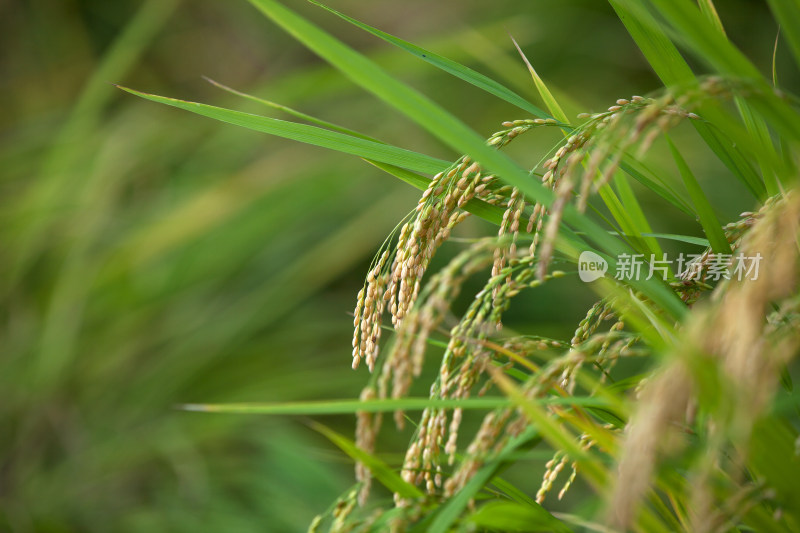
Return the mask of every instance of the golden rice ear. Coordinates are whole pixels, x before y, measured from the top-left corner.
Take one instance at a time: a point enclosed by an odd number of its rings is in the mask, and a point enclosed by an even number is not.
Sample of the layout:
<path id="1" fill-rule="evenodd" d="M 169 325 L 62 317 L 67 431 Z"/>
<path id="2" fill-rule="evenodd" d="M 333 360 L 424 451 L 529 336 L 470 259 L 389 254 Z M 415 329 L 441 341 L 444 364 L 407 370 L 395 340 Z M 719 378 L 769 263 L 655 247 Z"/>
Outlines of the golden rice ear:
<path id="1" fill-rule="evenodd" d="M 691 377 L 681 361 L 674 361 L 647 382 L 636 402 L 639 407 L 625 431 L 625 436 L 619 458 L 618 471 L 607 519 L 611 527 L 623 531 L 628 529 L 634 519 L 644 496 L 650 487 L 652 476 L 660 455 L 666 452 L 674 452 L 680 441 L 675 438 L 679 433 L 679 426 L 688 408 L 692 392 Z"/>
<path id="2" fill-rule="evenodd" d="M 686 324 L 680 344 L 684 349 L 675 352 L 665 367 L 645 385 L 637 403 L 639 407 L 626 430 L 626 439 L 619 456 L 619 474 L 610 509 L 609 523 L 623 530 L 631 524 L 650 484 L 652 475 L 662 455 L 675 451 L 680 435 L 679 428 L 690 413 L 687 408 L 695 401 L 697 391 L 693 390 L 689 358 L 710 356 L 716 360 L 726 379 L 722 381 L 724 400 L 736 415 L 732 417 L 710 413 L 710 430 L 724 436 L 720 442 L 731 442 L 739 455 L 744 457 L 754 422 L 769 407 L 769 401 L 777 388 L 780 368 L 796 355 L 800 344 L 800 327 L 778 328 L 764 320 L 772 304 L 789 298 L 795 312 L 798 304 L 793 299 L 797 289 L 800 258 L 796 239 L 800 231 L 800 198 L 793 194 L 785 198 L 775 198 L 768 202 L 759 214 L 745 213 L 746 227 L 753 227 L 735 247 L 742 256 L 762 257 L 757 276 L 742 280 L 734 279 L 719 284 L 711 298 L 693 312 L 691 321 Z M 714 526 L 712 517 L 715 499 L 707 476 L 703 475 L 728 453 L 727 447 L 708 451 L 707 463 L 700 465 L 693 502 L 706 507 L 691 509 L 693 531 L 711 531 Z M 665 448 L 662 443 L 673 443 Z"/>
<path id="3" fill-rule="evenodd" d="M 571 154 L 556 187 L 556 198 L 550 209 L 548 222 L 546 227 L 537 269 L 537 278 L 541 280 L 546 275 L 555 247 L 555 242 L 562 218 L 563 212 L 573 192 L 573 186 L 578 167 L 583 161 L 585 154 L 581 152 Z M 567 144 L 571 146 L 577 146 L 577 143 Z"/>
<path id="4" fill-rule="evenodd" d="M 366 286 L 358 293 L 356 307 L 354 313 L 353 359 L 352 368 L 356 369 L 363 358 L 367 364 L 372 373 L 377 358 L 381 333 L 381 319 L 385 306 L 384 295 L 387 285 L 390 281 L 390 275 L 386 268 L 389 257 L 389 251 L 385 250 L 376 264 L 370 271 L 367 277 Z"/>
<path id="5" fill-rule="evenodd" d="M 357 425 L 356 426 L 356 446 L 370 454 L 375 451 L 375 443 L 381 424 L 382 417 L 381 413 L 370 413 L 363 411 L 358 411 L 356 414 Z M 357 500 L 360 506 L 365 506 L 371 487 L 372 475 L 368 467 L 360 462 L 356 462 L 355 468 L 356 478 L 361 484 L 358 494 Z M 377 396 L 374 386 L 368 386 L 363 389 L 359 398 L 362 401 L 374 400 Z"/>
<path id="6" fill-rule="evenodd" d="M 778 303 L 796 293 L 798 281 L 798 254 L 797 237 L 800 232 L 800 195 L 793 194 L 770 207 L 744 239 L 740 253 L 742 257 L 759 258 L 757 275 L 739 282 L 732 280 L 729 287 L 720 298 L 716 310 L 714 335 L 706 337 L 707 346 L 722 358 L 725 371 L 741 390 L 740 401 L 743 412 L 751 414 L 747 420 L 740 420 L 744 428 L 764 409 L 778 379 L 778 371 L 794 354 L 800 335 L 797 331 L 790 331 L 791 335 L 777 335 L 773 326 L 763 323 L 773 303 Z"/>

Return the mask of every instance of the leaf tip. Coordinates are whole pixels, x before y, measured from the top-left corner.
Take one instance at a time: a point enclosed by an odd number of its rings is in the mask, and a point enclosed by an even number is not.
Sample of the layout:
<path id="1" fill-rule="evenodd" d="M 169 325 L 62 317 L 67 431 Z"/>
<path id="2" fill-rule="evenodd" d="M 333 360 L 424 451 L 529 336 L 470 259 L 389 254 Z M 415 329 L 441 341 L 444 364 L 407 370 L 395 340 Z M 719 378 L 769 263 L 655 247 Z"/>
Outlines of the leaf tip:
<path id="1" fill-rule="evenodd" d="M 178 404 L 173 407 L 178 410 L 194 412 L 211 412 L 214 410 L 209 408 L 209 406 L 204 404 Z"/>

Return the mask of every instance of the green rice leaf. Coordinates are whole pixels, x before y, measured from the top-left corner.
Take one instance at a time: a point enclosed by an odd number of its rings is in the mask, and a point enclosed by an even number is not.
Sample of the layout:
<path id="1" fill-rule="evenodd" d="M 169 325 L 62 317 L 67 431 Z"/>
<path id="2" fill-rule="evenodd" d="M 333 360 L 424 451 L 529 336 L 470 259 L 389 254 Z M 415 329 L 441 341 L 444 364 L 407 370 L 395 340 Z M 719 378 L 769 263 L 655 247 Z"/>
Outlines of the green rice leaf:
<path id="1" fill-rule="evenodd" d="M 569 121 L 563 110 L 536 71 L 526 56 L 517 42 L 512 37 L 511 39 L 518 52 L 526 65 L 536 88 L 545 104 L 554 118 L 568 125 Z"/>
<path id="2" fill-rule="evenodd" d="M 744 98 L 736 96 L 735 101 L 748 133 L 754 142 L 753 150 L 760 166 L 767 193 L 770 197 L 780 192 L 775 173 L 770 162 L 778 160 L 776 151 L 772 143 L 768 129 L 764 120 L 752 110 L 748 102 Z M 724 28 L 712 0 L 698 0 L 698 6 L 701 12 L 709 22 L 711 26 L 717 30 L 724 40 L 728 41 Z M 774 74 L 774 55 L 773 57 L 773 76 Z M 770 157 L 764 157 L 765 152 Z"/>
<path id="3" fill-rule="evenodd" d="M 423 492 L 415 486 L 403 480 L 401 476 L 385 463 L 375 456 L 357 447 L 354 442 L 320 423 L 312 422 L 311 427 L 326 437 L 354 460 L 365 465 L 376 479 L 389 490 L 405 498 L 420 498 L 424 496 Z"/>
<path id="4" fill-rule="evenodd" d="M 651 228 L 647 222 L 637 226 L 632 217 L 632 212 L 626 208 L 609 185 L 606 184 L 598 190 L 600 196 L 623 232 L 637 251 L 646 255 L 654 254 L 658 257 L 661 257 L 660 248 L 654 239 L 643 239 L 641 234 L 644 232 L 649 232 Z"/>
<path id="5" fill-rule="evenodd" d="M 753 86 L 754 94 L 747 99 L 780 134 L 796 139 L 800 139 L 800 123 L 797 119 L 797 113 L 783 100 L 776 95 L 757 67 L 721 33 L 716 31 L 712 23 L 701 15 L 695 4 L 687 0 L 652 0 L 661 14 L 674 28 L 674 35 L 693 51 L 697 57 L 711 66 L 720 73 L 736 79 L 744 79 Z M 788 25 L 796 28 L 797 21 L 795 20 Z M 797 12 L 795 7 L 791 14 Z"/>
<path id="6" fill-rule="evenodd" d="M 772 142 L 768 128 L 762 117 L 754 112 L 747 100 L 741 97 L 736 97 L 735 100 L 746 129 L 752 140 L 754 149 L 762 174 L 767 194 L 771 196 L 779 194 L 780 189 L 772 161 L 779 161 L 778 155 Z M 781 178 L 786 179 L 786 173 L 784 167 Z"/>
<path id="7" fill-rule="evenodd" d="M 376 142 L 382 142 L 377 139 L 359 132 L 313 116 L 294 109 L 290 107 L 268 100 L 234 89 L 205 76 L 202 78 L 213 85 L 225 91 L 249 100 L 286 113 L 292 116 L 319 126 L 328 129 L 352 136 Z"/>
<path id="8" fill-rule="evenodd" d="M 258 403 L 204 404 L 186 404 L 179 407 L 184 410 L 202 412 L 236 414 L 289 415 L 324 415 L 351 414 L 358 411 L 369 412 L 389 412 L 399 410 L 410 411 L 431 408 L 494 409 L 511 405 L 511 401 L 505 397 L 483 397 L 460 399 L 439 399 L 406 397 L 397 399 L 377 399 L 366 401 L 356 399 L 297 402 Z M 585 397 L 562 397 L 553 396 L 537 400 L 536 403 L 543 405 L 577 405 L 597 407 L 608 407 L 607 403 L 597 398 Z"/>
<path id="9" fill-rule="evenodd" d="M 717 29 L 723 34 L 725 34 L 725 30 L 717 11 L 712 0 L 698 0 L 698 5 L 700 10 Z"/>
<path id="10" fill-rule="evenodd" d="M 761 199 L 765 197 L 766 189 L 759 179 L 751 164 L 742 154 L 739 150 L 735 148 L 736 144 L 723 136 L 722 131 L 716 123 L 717 128 L 713 128 L 707 123 L 700 121 L 692 121 L 695 128 L 709 147 L 726 167 L 733 172 L 755 197 Z"/>
<path id="11" fill-rule="evenodd" d="M 536 502 L 524 492 L 511 483 L 500 477 L 496 476 L 491 482 L 493 485 L 517 502 L 521 504 L 533 504 Z M 550 454 L 546 454 L 548 460 L 551 456 Z"/>
<path id="12" fill-rule="evenodd" d="M 800 20 L 800 0 L 768 0 L 769 5 L 784 34 L 797 64 L 800 68 L 800 26 L 797 25 Z"/>
<path id="13" fill-rule="evenodd" d="M 312 3 L 321 7 L 356 26 L 416 56 L 434 66 L 475 86 L 503 100 L 540 118 L 551 118 L 546 112 L 529 102 L 519 95 L 501 84 L 463 65 L 368 25 L 331 8 L 315 0 L 308 0 Z"/>
<path id="14" fill-rule="evenodd" d="M 150 94 L 119 86 L 120 89 L 145 99 L 186 110 L 210 118 L 256 131 L 294 140 L 394 165 L 419 172 L 434 174 L 449 166 L 449 162 L 393 146 L 313 126 L 271 118 L 213 106 Z"/>
<path id="15" fill-rule="evenodd" d="M 662 257 L 663 253 L 657 241 L 654 238 L 645 236 L 653 231 L 637 198 L 626 177 L 622 173 L 616 172 L 614 178 L 614 184 L 627 216 L 632 228 L 635 232 L 636 238 L 643 240 L 647 250 L 658 257 Z"/>
<path id="16" fill-rule="evenodd" d="M 694 74 L 676 47 L 667 35 L 665 30 L 640 3 L 629 0 L 609 0 L 617 14 L 655 72 L 667 87 L 677 87 L 691 85 L 695 80 Z M 720 140 L 718 134 L 702 121 L 691 121 L 699 134 L 717 156 L 756 197 L 764 199 L 765 188 L 747 161 L 733 144 Z M 721 113 L 705 105 L 702 114 L 712 123 L 721 127 Z M 712 32 L 719 36 L 719 32 L 712 28 Z"/>
<path id="17" fill-rule="evenodd" d="M 423 95 L 392 77 L 370 60 L 310 23 L 274 0 L 249 0 L 262 12 L 312 50 L 357 83 L 406 115 L 459 153 L 468 154 L 491 171 L 495 172 L 510 184 L 518 186 L 528 194 L 547 205 L 553 201 L 553 193 L 531 179 L 528 172 L 521 168 L 505 155 L 486 145 L 485 140 L 455 117 Z"/>
<path id="18" fill-rule="evenodd" d="M 487 461 L 470 480 L 466 485 L 444 504 L 429 523 L 425 523 L 414 529 L 411 533 L 445 533 L 449 531 L 470 503 L 487 483 L 501 470 L 520 448 L 536 444 L 541 440 L 536 431 L 531 428 L 520 435 L 511 439 L 507 445 L 493 458 Z"/>
<path id="19" fill-rule="evenodd" d="M 569 533 L 573 530 L 556 518 L 540 505 L 535 503 L 526 505 L 510 501 L 494 501 L 485 504 L 466 519 L 471 522 L 486 529 L 518 532 L 540 532 Z"/>
<path id="20" fill-rule="evenodd" d="M 629 0 L 609 0 L 609 2 L 649 63 L 658 76 L 667 86 L 684 84 L 692 82 L 695 78 L 694 74 L 678 50 L 659 26 L 655 19 L 640 3 Z"/>
<path id="21" fill-rule="evenodd" d="M 650 171 L 638 161 L 627 155 L 620 164 L 620 168 L 641 184 L 655 193 L 681 211 L 691 216 L 695 216 L 692 206 L 687 202 L 668 184 L 661 180 L 659 176 Z"/>
<path id="22" fill-rule="evenodd" d="M 779 504 L 796 523 L 800 524 L 800 486 L 797 482 L 800 477 L 800 458 L 796 451 L 798 435 L 798 431 L 785 419 L 774 416 L 769 416 L 757 422 L 751 434 L 751 441 L 749 449 L 749 462 L 754 471 L 765 478 L 770 480 L 770 488 L 777 492 L 776 500 Z"/>
<path id="23" fill-rule="evenodd" d="M 760 73 L 744 55 L 732 45 L 723 32 L 708 18 L 703 16 L 697 6 L 688 0 L 651 0 L 661 14 L 665 17 L 679 33 L 681 40 L 694 49 L 700 58 L 713 65 L 718 71 L 744 77 L 755 79 L 761 78 Z"/>
<path id="24" fill-rule="evenodd" d="M 721 225 L 714 212 L 714 211 L 700 185 L 679 151 L 667 136 L 668 144 L 681 176 L 698 213 L 699 219 L 713 250 L 717 253 L 728 254 L 732 253 L 730 245 L 727 240 Z"/>
<path id="25" fill-rule="evenodd" d="M 537 429 L 542 438 L 555 448 L 561 450 L 577 462 L 587 479 L 596 489 L 605 485 L 608 479 L 608 474 L 599 463 L 588 458 L 587 453 L 580 446 L 576 437 L 569 432 L 546 411 L 538 402 L 526 397 L 512 381 L 495 370 L 491 375 L 496 384 L 527 417 Z"/>
<path id="26" fill-rule="evenodd" d="M 706 239 L 697 237 L 682 235 L 675 234 L 655 233 L 649 233 L 645 236 L 651 236 L 655 238 L 663 239 L 668 240 L 672 240 L 705 247 L 710 247 L 710 242 Z"/>

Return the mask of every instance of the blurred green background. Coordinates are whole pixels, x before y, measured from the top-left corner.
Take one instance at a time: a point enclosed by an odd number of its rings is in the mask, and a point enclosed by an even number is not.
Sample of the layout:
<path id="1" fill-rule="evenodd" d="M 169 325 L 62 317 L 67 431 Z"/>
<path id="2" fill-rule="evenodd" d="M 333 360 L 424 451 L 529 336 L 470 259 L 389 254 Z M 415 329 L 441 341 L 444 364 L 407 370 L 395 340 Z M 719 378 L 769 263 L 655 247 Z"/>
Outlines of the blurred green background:
<path id="1" fill-rule="evenodd" d="M 371 257 L 385 236 L 414 204 L 418 193 L 357 159 L 232 127 L 140 100 L 109 85 L 115 82 L 145 91 L 287 118 L 218 90 L 201 79 L 202 75 L 401 146 L 450 160 L 458 156 L 359 89 L 266 21 L 245 0 L 31 0 L 0 3 L 0 188 L 0 299 L 0 532 L 300 531 L 353 483 L 351 463 L 298 419 L 198 414 L 174 409 L 185 402 L 282 401 L 356 397 L 367 379 L 366 370 L 350 371 L 351 309 Z M 510 31 L 570 113 L 602 110 L 616 99 L 657 90 L 658 83 L 609 7 L 599 0 L 408 2 L 330 0 L 331 7 L 477 69 L 536 101 L 534 89 L 507 36 Z M 291 6 L 372 58 L 487 136 L 504 120 L 526 118 L 514 109 L 353 28 L 306 2 L 292 1 Z M 528 332 L 566 337 L 593 297 L 570 278 L 513 307 L 507 324 Z M 730 36 L 768 73 L 776 29 L 761 1 L 730 1 L 717 6 Z M 725 171 L 681 130 L 677 132 L 725 223 L 752 206 L 735 186 L 717 187 Z M 698 224 L 644 196 L 655 231 L 700 235 Z M 530 166 L 558 139 L 537 132 L 509 149 Z M 784 49 L 779 49 L 777 66 L 784 87 L 798 83 Z M 382 451 L 402 451 L 408 435 L 385 430 Z M 516 474 L 534 490 L 539 485 L 541 467 Z M 354 426 L 349 416 L 324 420 L 348 435 Z M 472 220 L 459 235 L 486 234 L 493 230 Z M 670 165 L 657 145 L 650 157 L 653 165 Z M 458 243 L 446 245 L 440 262 L 458 248 Z"/>

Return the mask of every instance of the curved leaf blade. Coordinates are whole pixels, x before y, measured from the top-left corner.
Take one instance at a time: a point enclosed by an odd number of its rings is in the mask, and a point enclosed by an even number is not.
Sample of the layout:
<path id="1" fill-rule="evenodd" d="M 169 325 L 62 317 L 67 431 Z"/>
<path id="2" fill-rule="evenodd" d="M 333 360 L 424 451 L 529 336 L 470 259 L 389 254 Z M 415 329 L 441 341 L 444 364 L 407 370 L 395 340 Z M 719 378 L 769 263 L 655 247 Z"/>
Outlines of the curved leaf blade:
<path id="1" fill-rule="evenodd" d="M 391 164 L 414 171 L 430 174 L 434 174 L 449 166 L 449 162 L 408 150 L 318 127 L 261 116 L 199 103 L 170 98 L 146 93 L 125 87 L 117 86 L 121 89 L 142 98 L 185 110 L 223 122 L 257 131 L 362 157 Z"/>
<path id="2" fill-rule="evenodd" d="M 376 479 L 389 490 L 400 495 L 405 498 L 420 498 L 425 495 L 420 489 L 404 480 L 388 465 L 373 455 L 357 447 L 355 443 L 324 425 L 312 422 L 311 427 L 326 437 L 354 460 L 365 465 Z"/>
<path id="3" fill-rule="evenodd" d="M 459 399 L 438 399 L 409 397 L 394 399 L 378 399 L 366 401 L 356 399 L 297 402 L 206 404 L 186 404 L 179 407 L 185 410 L 191 411 L 236 414 L 289 415 L 326 415 L 351 414 L 358 411 L 375 413 L 402 410 L 409 411 L 430 408 L 493 409 L 511 406 L 512 401 L 505 397 L 482 397 Z M 546 398 L 537 399 L 535 403 L 543 405 L 576 405 L 598 407 L 608 407 L 608 403 L 599 398 L 587 397 L 563 397 L 551 396 Z"/>
<path id="4" fill-rule="evenodd" d="M 478 510 L 468 517 L 469 521 L 479 526 L 492 530 L 497 530 L 519 532 L 541 532 L 570 533 L 574 531 L 555 517 L 540 505 L 535 503 L 526 505 L 510 501 L 494 501 L 481 506 Z"/>
<path id="5" fill-rule="evenodd" d="M 416 56 L 434 66 L 458 78 L 540 118 L 552 118 L 546 112 L 528 101 L 518 94 L 492 79 L 468 67 L 397 37 L 361 22 L 315 0 L 308 0 L 312 3 L 330 12 L 367 32 Z"/>

